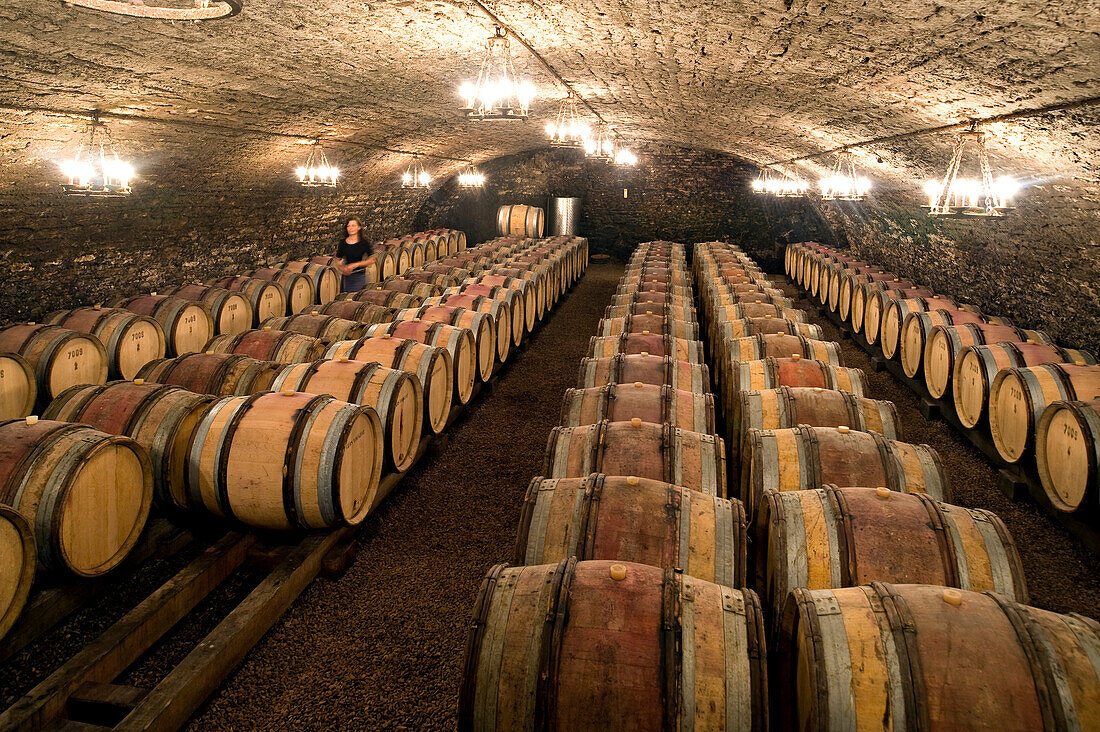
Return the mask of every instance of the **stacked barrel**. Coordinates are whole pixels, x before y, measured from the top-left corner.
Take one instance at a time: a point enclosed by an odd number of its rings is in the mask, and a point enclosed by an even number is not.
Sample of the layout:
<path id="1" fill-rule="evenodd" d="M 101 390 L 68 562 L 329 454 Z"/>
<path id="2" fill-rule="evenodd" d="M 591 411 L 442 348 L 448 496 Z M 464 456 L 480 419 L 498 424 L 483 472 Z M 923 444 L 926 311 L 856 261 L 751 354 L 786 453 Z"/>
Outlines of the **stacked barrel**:
<path id="1" fill-rule="evenodd" d="M 1035 469 L 1049 505 L 1058 512 L 1078 515 L 1094 523 L 1100 513 L 1100 371 L 1096 356 L 1087 351 L 1059 346 L 1044 332 L 1019 328 L 1004 318 L 982 314 L 978 309 L 815 243 L 790 244 L 784 261 L 791 279 L 819 301 L 887 360 L 899 360 L 906 375 L 954 413 L 963 429 L 988 434 L 1004 463 L 1030 472 Z"/>
<path id="2" fill-rule="evenodd" d="M 746 538 L 742 505 L 725 497 L 725 446 L 719 436 L 683 245 L 666 242 L 640 244 L 580 368 L 578 387 L 565 392 L 560 424 L 549 437 L 544 473 L 530 483 L 520 521 L 514 568 L 499 564 L 488 573 L 476 601 L 460 693 L 460 729 L 606 729 L 633 719 L 668 728 L 765 729 L 768 721 L 763 617 L 756 594 L 744 587 Z"/>

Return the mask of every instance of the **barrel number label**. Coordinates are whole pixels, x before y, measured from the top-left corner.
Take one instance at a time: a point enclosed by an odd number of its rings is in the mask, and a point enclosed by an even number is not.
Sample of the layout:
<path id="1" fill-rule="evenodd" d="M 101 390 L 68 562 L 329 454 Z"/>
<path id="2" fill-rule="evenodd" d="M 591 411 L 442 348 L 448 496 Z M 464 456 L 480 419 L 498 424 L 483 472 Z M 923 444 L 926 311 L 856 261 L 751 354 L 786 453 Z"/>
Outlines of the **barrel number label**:
<path id="1" fill-rule="evenodd" d="M 1079 432 L 1075 425 L 1066 422 L 1063 427 L 1063 434 L 1071 440 L 1071 441 L 1076 443 L 1079 439 Z M 0 372 L 0 376 L 2 376 L 2 372 Z"/>

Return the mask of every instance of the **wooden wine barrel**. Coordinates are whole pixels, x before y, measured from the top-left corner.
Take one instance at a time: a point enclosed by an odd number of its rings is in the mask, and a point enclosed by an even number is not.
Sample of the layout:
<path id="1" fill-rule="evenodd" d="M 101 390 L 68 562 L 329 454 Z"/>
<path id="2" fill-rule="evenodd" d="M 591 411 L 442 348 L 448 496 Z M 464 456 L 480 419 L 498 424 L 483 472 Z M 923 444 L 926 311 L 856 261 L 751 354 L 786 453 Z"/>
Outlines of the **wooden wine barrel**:
<path id="1" fill-rule="evenodd" d="M 525 318 L 525 329 L 528 333 L 532 331 L 540 318 L 536 288 L 527 280 L 519 279 L 507 276 L 492 274 L 479 276 L 474 282 L 468 283 L 465 289 L 469 289 L 469 285 L 479 284 L 488 287 L 498 287 L 520 291 L 518 296 L 522 299 Z"/>
<path id="2" fill-rule="evenodd" d="M 214 335 L 215 327 L 212 315 L 205 305 L 178 297 L 152 293 L 124 299 L 114 303 L 114 307 L 124 308 L 133 312 L 151 317 L 161 324 L 166 339 L 167 355 L 173 356 L 202 351 L 204 346 Z"/>
<path id="3" fill-rule="evenodd" d="M 865 286 L 862 327 L 862 332 L 867 343 L 873 345 L 879 340 L 883 318 L 889 302 L 895 300 L 925 299 L 934 298 L 934 293 L 924 288 L 907 288 L 872 291 Z M 857 325 L 853 321 L 853 328 Z"/>
<path id="4" fill-rule="evenodd" d="M 261 328 L 266 329 L 298 333 L 315 338 L 326 344 L 339 340 L 352 340 L 362 337 L 367 325 L 357 320 L 344 319 L 334 315 L 322 314 L 315 310 L 311 312 L 289 316 L 271 318 L 261 323 Z"/>
<path id="5" fill-rule="evenodd" d="M 446 294 L 442 296 L 425 300 L 424 307 L 435 307 L 440 306 L 460 308 L 470 312 L 486 315 L 492 323 L 495 336 L 497 359 L 502 363 L 506 362 L 512 348 L 512 333 L 513 317 L 511 305 L 506 301 L 492 299 L 486 296 L 457 293 L 458 294 Z M 467 318 L 463 315 L 459 317 L 460 321 Z"/>
<path id="6" fill-rule="evenodd" d="M 281 316 L 287 314 L 287 305 L 285 292 L 279 285 L 262 279 L 240 276 L 232 276 L 213 280 L 209 284 L 240 293 L 249 300 L 254 315 L 253 326 L 257 326 L 261 322 L 271 317 Z"/>
<path id="7" fill-rule="evenodd" d="M 343 357 L 360 361 L 377 361 L 385 366 L 406 371 L 416 375 L 422 385 L 424 398 L 424 427 L 434 434 L 440 434 L 447 424 L 451 410 L 454 388 L 454 380 L 451 356 L 446 349 L 425 345 L 415 340 L 398 338 L 383 335 L 379 337 L 367 337 L 354 341 L 342 341 L 331 345 L 325 355 L 325 359 L 337 359 Z"/>
<path id="8" fill-rule="evenodd" d="M 259 360 L 246 355 L 221 353 L 199 353 L 151 362 L 138 373 L 138 378 L 146 382 L 175 385 L 196 393 L 219 396 L 246 395 L 270 389 L 276 374 L 284 364 Z"/>
<path id="9" fill-rule="evenodd" d="M 528 565 L 551 563 L 575 557 L 579 560 L 619 560 L 678 570 L 688 575 L 729 587 L 743 587 L 746 583 L 747 540 L 744 511 L 739 501 L 708 496 L 674 485 L 645 478 L 596 474 L 581 478 L 547 479 L 539 475 L 530 482 L 522 512 L 516 545 L 515 564 Z"/>
<path id="10" fill-rule="evenodd" d="M 134 378 L 141 367 L 150 361 L 164 357 L 166 348 L 164 332 L 159 323 L 151 318 L 122 309 L 93 306 L 55 312 L 46 317 L 47 322 L 72 330 L 96 336 L 106 349 L 110 377 L 129 379 Z"/>
<path id="11" fill-rule="evenodd" d="M 285 298 L 287 311 L 278 315 L 293 315 L 305 312 L 313 308 L 316 297 L 316 289 L 312 278 L 308 275 L 277 267 L 267 267 L 252 271 L 247 275 L 253 278 L 271 282 L 279 286 L 283 291 Z"/>
<path id="12" fill-rule="evenodd" d="M 987 319 L 981 315 L 965 311 L 933 311 L 913 313 L 908 316 L 903 326 L 901 341 L 901 360 L 903 368 L 910 378 L 914 378 L 923 370 L 926 348 L 936 326 L 993 325 L 1010 328 L 1012 324 L 1001 318 Z M 1040 331 L 1013 329 L 990 331 L 991 343 L 998 340 L 1049 343 L 1050 337 Z M 949 379 L 951 364 L 941 364 L 941 379 L 945 373 Z M 941 344 L 941 357 L 946 352 L 947 340 Z M 977 331 L 971 331 L 972 336 Z"/>
<path id="13" fill-rule="evenodd" d="M 65 389 L 78 384 L 104 384 L 108 377 L 108 357 L 105 348 L 97 337 L 54 325 L 27 323 L 0 328 L 0 352 L 16 354 L 24 359 L 33 370 L 37 391 L 36 397 L 39 404 L 44 406 Z M 13 370 L 12 375 L 15 386 L 12 401 L 18 401 L 23 379 Z"/>
<path id="14" fill-rule="evenodd" d="M 1032 449 L 1035 430 L 1046 407 L 1057 401 L 1088 401 L 1100 396 L 1100 366 L 1050 363 L 1029 367 L 1011 368 L 1000 371 L 992 383 L 988 408 L 991 435 L 1001 457 L 1011 463 L 1016 463 Z"/>
<path id="15" fill-rule="evenodd" d="M 876 581 L 942 585 L 978 592 L 993 591 L 1022 603 L 1029 601 L 1022 564 L 1013 539 L 1004 523 L 991 511 L 964 508 L 936 501 L 923 494 L 905 494 L 879 488 L 859 487 L 839 488 L 829 485 L 821 489 L 767 494 L 758 519 L 755 577 L 764 602 L 777 619 L 788 593 L 798 586 L 814 590 L 869 584 Z"/>
<path id="16" fill-rule="evenodd" d="M 26 518 L 16 510 L 0 504 L 0 555 L 4 560 L 4 571 L 0 575 L 0 640 L 5 635 L 19 617 L 26 603 L 34 578 L 37 565 L 37 559 L 33 532 Z"/>
<path id="17" fill-rule="evenodd" d="M 1100 493 L 1100 397 L 1087 401 L 1056 401 L 1047 407 L 1039 421 L 1036 439 L 1036 458 L 1039 475 L 1047 498 L 1056 510 L 1067 513 L 1079 512 L 1096 514 L 1100 508 L 1098 497 Z"/>
<path id="18" fill-rule="evenodd" d="M 629 305 L 609 306 L 605 309 L 604 318 L 622 318 L 632 315 L 660 315 L 670 320 L 691 323 L 698 323 L 697 315 L 694 308 L 684 308 L 678 305 L 634 303 Z"/>
<path id="19" fill-rule="evenodd" d="M 410 267 L 422 267 L 425 262 L 425 248 L 426 242 L 421 240 L 415 240 L 407 245 L 410 255 Z"/>
<path id="20" fill-rule="evenodd" d="M 502 266 L 492 269 L 493 274 L 488 276 L 508 278 L 515 281 L 528 283 L 527 290 L 530 294 L 534 302 L 536 323 L 544 318 L 549 306 L 547 293 L 549 289 L 544 278 L 538 273 L 519 267 L 509 267 Z M 489 282 L 484 276 L 481 281 Z"/>
<path id="21" fill-rule="evenodd" d="M 937 452 L 927 445 L 918 445 L 890 440 L 877 433 L 855 431 L 846 427 L 834 428 L 801 426 L 787 429 L 747 431 L 743 445 L 744 455 L 741 466 L 740 497 L 751 517 L 767 493 L 813 489 L 822 485 L 886 487 L 891 490 L 912 493 L 926 493 L 938 500 L 950 500 L 950 486 Z"/>
<path id="22" fill-rule="evenodd" d="M 1030 730 L 1096 729 L 1100 722 L 1100 678 L 1096 666 L 1096 648 L 1100 640 L 1100 623 L 1079 615 L 1063 615 L 1023 605 L 995 593 L 980 593 L 932 585 L 873 583 L 868 586 L 819 590 L 795 589 L 784 604 L 777 646 L 770 663 L 774 686 L 792 692 L 773 706 L 773 723 L 778 728 L 824 732 L 841 729 Z"/>
<path id="23" fill-rule="evenodd" d="M 513 346 L 519 347 L 528 331 L 525 301 L 522 295 L 519 291 L 504 287 L 487 285 L 476 283 L 468 283 L 456 288 L 449 288 L 443 295 L 458 294 L 477 297 L 481 296 L 506 303 L 511 313 L 511 329 Z"/>
<path id="24" fill-rule="evenodd" d="M 333 315 L 341 318 L 366 324 L 392 321 L 394 309 L 365 302 L 350 300 L 335 300 L 319 307 L 319 312 L 326 315 Z"/>
<path id="25" fill-rule="evenodd" d="M 475 344 L 476 374 L 483 382 L 488 381 L 495 366 L 497 349 L 496 342 L 497 337 L 495 323 L 489 315 L 461 307 L 423 305 L 419 308 L 399 310 L 395 314 L 395 320 L 420 320 L 439 323 L 469 330 L 473 336 Z"/>
<path id="26" fill-rule="evenodd" d="M 800 335 L 776 334 L 760 334 L 731 340 L 723 342 L 721 350 L 724 362 L 734 363 L 745 361 L 753 361 L 771 357 L 776 358 L 785 358 L 797 356 L 801 358 L 812 359 L 840 366 L 842 362 L 839 344 L 835 342 L 810 339 Z"/>
<path id="27" fill-rule="evenodd" d="M 703 393 L 711 391 L 708 365 L 676 360 L 670 357 L 617 354 L 611 357 L 582 359 L 577 387 L 581 389 L 615 384 L 640 382 L 647 384 L 670 386 L 674 389 Z"/>
<path id="28" fill-rule="evenodd" d="M 631 384 L 610 384 L 605 386 L 580 389 L 567 389 L 564 396 L 560 424 L 564 426 L 577 426 L 594 424 L 603 420 L 616 421 L 628 421 L 636 417 L 645 422 L 666 424 L 695 432 L 716 434 L 714 398 L 711 394 L 677 390 L 665 385 L 658 386 L 637 381 Z"/>
<path id="29" fill-rule="evenodd" d="M 1028 331 L 1011 326 L 986 323 L 968 323 L 958 326 L 935 326 L 927 338 L 923 359 L 924 380 L 930 394 L 937 399 L 943 398 L 949 391 L 956 358 L 964 347 L 1002 342 L 1030 342 L 1050 343 L 1050 338 L 1038 331 Z"/>
<path id="30" fill-rule="evenodd" d="M 129 437 L 148 451 L 151 461 L 154 496 L 160 505 L 168 508 L 185 509 L 190 508 L 185 477 L 189 442 L 205 409 L 216 398 L 206 394 L 197 394 L 177 386 L 145 383 L 142 379 L 133 381 L 117 381 L 99 386 L 77 386 L 65 391 L 55 399 L 43 414 L 44 419 L 87 424 L 104 433 Z"/>
<path id="31" fill-rule="evenodd" d="M 869 305 L 873 300 L 877 300 L 881 293 L 892 293 L 891 297 L 898 299 L 921 297 L 931 297 L 935 294 L 928 290 L 917 286 L 911 282 L 897 279 L 891 280 L 873 280 L 857 282 L 851 295 L 850 316 L 848 320 L 850 327 L 857 333 L 863 331 L 867 322 Z M 877 338 L 881 315 L 881 307 L 877 307 L 875 315 L 875 337 Z"/>
<path id="32" fill-rule="evenodd" d="M 672 295 L 665 293 L 643 292 L 626 294 L 617 294 L 612 297 L 611 306 L 618 306 L 639 304 L 646 305 L 667 305 L 684 309 L 694 309 L 694 301 L 692 297 Z"/>
<path id="33" fill-rule="evenodd" d="M 544 228 L 544 212 L 542 208 L 518 204 L 499 207 L 497 215 L 497 229 L 499 234 L 503 236 L 515 236 L 542 237 Z"/>
<path id="34" fill-rule="evenodd" d="M 372 407 L 381 419 L 386 469 L 402 472 L 410 468 L 415 461 L 423 427 L 424 404 L 423 389 L 415 374 L 402 370 L 385 367 L 376 362 L 352 361 L 346 358 L 285 366 L 275 378 L 271 389 L 278 391 L 287 389 L 331 396 L 341 401 Z"/>
<path id="35" fill-rule="evenodd" d="M 146 450 L 129 438 L 105 434 L 87 426 L 29 417 L 0 423 L 0 502 L 22 513 L 32 527 L 39 561 L 48 569 L 62 569 L 82 577 L 100 576 L 118 565 L 133 548 L 146 524 L 152 498 L 152 478 L 150 458 Z"/>
<path id="36" fill-rule="evenodd" d="M 750 318 L 727 320 L 714 324 L 721 328 L 717 331 L 716 342 L 721 342 L 727 339 L 733 339 L 764 334 L 782 334 L 797 335 L 816 340 L 823 340 L 823 334 L 820 326 L 814 324 L 802 323 L 785 319 L 766 316 L 762 318 Z"/>
<path id="37" fill-rule="evenodd" d="M 849 270 L 840 276 L 839 285 L 830 285 L 834 288 L 839 288 L 839 293 L 836 297 L 836 304 L 833 310 L 838 313 L 842 321 L 855 327 L 857 313 L 862 325 L 863 313 L 862 308 L 857 312 L 855 307 L 856 299 L 865 284 L 874 283 L 889 283 L 894 286 L 899 287 L 912 284 L 904 281 L 895 274 L 887 272 L 871 271 L 855 273 Z M 830 303 L 833 298 L 831 289 L 830 298 Z"/>
<path id="38" fill-rule="evenodd" d="M 194 284 L 176 288 L 168 292 L 169 295 L 202 304 L 209 309 L 215 325 L 215 334 L 221 335 L 225 334 L 232 335 L 253 327 L 255 318 L 250 301 L 241 293 L 231 291 L 221 287 L 216 287 L 199 284 Z"/>
<path id="39" fill-rule="evenodd" d="M 399 276 L 386 279 L 374 286 L 378 289 L 389 290 L 395 292 L 411 295 L 421 299 L 436 296 L 440 294 L 444 288 L 432 284 L 406 278 Z"/>
<path id="40" fill-rule="evenodd" d="M 373 408 L 345 403 L 330 396 L 288 391 L 220 398 L 206 409 L 192 440 L 187 474 L 191 503 L 218 516 L 230 518 L 250 526 L 275 530 L 313 529 L 360 524 L 374 504 L 382 467 L 382 426 Z"/>
<path id="41" fill-rule="evenodd" d="M 531 730 L 688 729 L 761 731 L 767 728 L 766 664 L 763 619 L 757 597 L 751 590 L 738 590 L 648 565 L 597 560 L 578 562 L 572 558 L 559 563 L 516 568 L 494 567 L 483 582 L 473 613 L 459 694 L 458 723 L 459 730 Z"/>
<path id="42" fill-rule="evenodd" d="M 313 282 L 315 295 L 315 304 L 324 305 L 334 301 L 340 292 L 341 278 L 335 267 L 302 260 L 283 262 L 280 267 L 288 271 L 308 275 Z"/>
<path id="43" fill-rule="evenodd" d="M 26 359 L 15 353 L 0 353 L 0 421 L 25 417 L 33 411 L 38 392 L 38 388 L 34 370 Z"/>
<path id="44" fill-rule="evenodd" d="M 640 315 L 631 315 L 621 318 L 603 319 L 599 321 L 597 335 L 604 337 L 620 336 L 625 333 L 657 333 L 685 340 L 699 340 L 701 336 L 698 325 L 693 322 L 678 321 L 660 314 L 642 314 Z"/>
<path id="45" fill-rule="evenodd" d="M 798 358 L 767 358 L 757 361 L 741 362 L 728 372 L 729 383 L 723 383 L 722 394 L 727 410 L 735 408 L 737 393 L 745 391 L 777 388 L 781 386 L 800 387 L 816 387 L 846 391 L 861 397 L 867 393 L 867 381 L 863 371 L 855 368 L 841 367 L 818 361 Z"/>
<path id="46" fill-rule="evenodd" d="M 724 442 L 720 437 L 642 421 L 635 418 L 626 422 L 604 422 L 578 427 L 555 427 L 549 438 L 543 473 L 549 478 L 581 477 L 598 472 L 613 475 L 634 475 L 659 480 L 721 497 L 726 497 Z"/>
<path id="47" fill-rule="evenodd" d="M 369 326 L 365 336 L 372 337 L 381 337 L 388 336 L 399 339 L 410 339 L 426 345 L 438 347 L 447 351 L 453 366 L 454 387 L 454 402 L 465 405 L 472 397 L 477 378 L 476 345 L 472 334 L 468 329 L 422 320 L 407 320 Z"/>
<path id="48" fill-rule="evenodd" d="M 763 302 L 742 302 L 735 304 L 721 306 L 715 309 L 713 317 L 717 320 L 731 320 L 764 318 L 768 317 L 792 320 L 796 322 L 806 322 L 806 317 L 804 311 L 785 307 Z"/>
<path id="49" fill-rule="evenodd" d="M 274 330 L 266 327 L 261 329 L 254 329 L 232 336 L 215 336 L 206 346 L 204 352 L 240 354 L 250 356 L 259 360 L 283 363 L 297 363 L 318 360 L 325 350 L 325 344 L 316 338 L 298 333 Z"/>
<path id="50" fill-rule="evenodd" d="M 962 424 L 968 428 L 978 427 L 985 415 L 992 383 L 1000 370 L 1013 367 L 1026 367 L 1049 363 L 1073 363 L 1078 365 L 1097 364 L 1097 358 L 1089 351 L 1061 348 L 1050 344 L 1028 343 L 994 343 L 989 345 L 964 347 L 955 361 L 952 386 L 957 416 Z"/>
<path id="51" fill-rule="evenodd" d="M 397 309 L 419 306 L 423 298 L 390 290 L 365 288 L 355 293 L 344 293 L 338 298 L 376 305 L 396 310 Z"/>
<path id="52" fill-rule="evenodd" d="M 951 299 L 945 298 L 929 298 L 919 297 L 902 300 L 888 300 L 883 311 L 879 335 L 883 354 L 888 359 L 892 359 L 900 353 L 903 326 L 910 314 L 918 312 L 930 312 L 944 310 L 971 312 L 977 316 L 978 310 L 968 310 Z M 977 322 L 972 318 L 966 322 Z"/>
<path id="53" fill-rule="evenodd" d="M 701 341 L 683 339 L 653 333 L 628 333 L 617 337 L 604 337 L 596 336 L 591 338 L 588 356 L 596 358 L 608 357 L 620 354 L 639 354 L 671 357 L 677 360 L 695 363 L 704 363 L 704 350 Z"/>

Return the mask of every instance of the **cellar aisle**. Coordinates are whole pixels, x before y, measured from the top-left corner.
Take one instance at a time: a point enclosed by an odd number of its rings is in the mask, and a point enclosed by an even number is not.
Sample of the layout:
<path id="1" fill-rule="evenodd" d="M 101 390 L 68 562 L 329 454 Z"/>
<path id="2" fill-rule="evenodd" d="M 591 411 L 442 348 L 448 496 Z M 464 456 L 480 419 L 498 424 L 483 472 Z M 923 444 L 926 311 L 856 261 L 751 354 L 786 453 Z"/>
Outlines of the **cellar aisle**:
<path id="1" fill-rule="evenodd" d="M 558 423 L 563 390 L 576 385 L 577 367 L 623 272 L 621 264 L 592 264 L 574 290 L 556 307 L 524 352 L 514 358 L 490 394 L 479 400 L 466 421 L 450 432 L 450 442 L 439 454 L 426 456 L 360 529 L 358 558 L 339 580 L 317 579 L 191 722 L 191 729 L 355 728 L 414 729 L 453 729 L 468 618 L 482 577 L 493 563 L 511 560 L 522 499 L 530 479 L 540 473 L 549 431 Z"/>

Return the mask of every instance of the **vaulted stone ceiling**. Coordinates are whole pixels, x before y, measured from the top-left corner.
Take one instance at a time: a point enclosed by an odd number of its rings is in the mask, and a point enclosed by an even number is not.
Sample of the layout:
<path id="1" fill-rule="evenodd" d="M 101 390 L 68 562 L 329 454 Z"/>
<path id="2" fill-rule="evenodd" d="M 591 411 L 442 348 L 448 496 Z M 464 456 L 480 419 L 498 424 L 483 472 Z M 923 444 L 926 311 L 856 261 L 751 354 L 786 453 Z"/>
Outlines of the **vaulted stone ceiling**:
<path id="1" fill-rule="evenodd" d="M 55 185 L 53 163 L 68 151 L 82 123 L 41 110 L 106 110 L 181 123 L 113 122 L 115 137 L 136 158 L 142 177 L 164 184 L 202 178 L 208 186 L 252 185 L 283 176 L 306 153 L 301 141 L 316 134 L 333 141 L 329 149 L 356 181 L 381 185 L 409 162 L 397 149 L 478 161 L 544 145 L 543 125 L 565 90 L 528 53 L 516 46 L 517 68 L 539 86 L 529 123 L 479 123 L 463 121 L 456 89 L 475 73 L 492 22 L 474 3 L 427 0 L 323 0 L 315 3 L 249 0 L 236 18 L 195 24 L 129 19 L 61 5 L 54 0 L 10 0 L 0 8 L 0 148 L 3 152 L 2 191 Z M 571 3 L 488 0 L 487 6 L 528 41 L 603 117 L 637 140 L 724 151 L 758 163 L 804 155 L 855 141 L 1100 95 L 1100 46 L 1095 3 L 1088 0 L 993 2 L 769 0 L 704 4 L 679 0 L 577 0 Z M 1094 179 L 1100 174 L 1099 107 L 1085 108 L 993 126 L 992 153 L 1016 173 Z M 868 148 L 860 160 L 873 176 L 901 183 L 939 173 L 950 152 L 950 138 L 943 135 Z M 302 140 L 247 133 L 245 127 L 302 136 Z M 455 172 L 460 162 L 436 160 L 437 172 Z M 803 169 L 807 174 L 831 161 L 824 157 Z"/>

